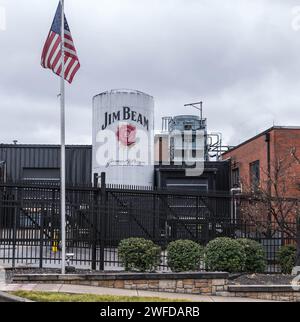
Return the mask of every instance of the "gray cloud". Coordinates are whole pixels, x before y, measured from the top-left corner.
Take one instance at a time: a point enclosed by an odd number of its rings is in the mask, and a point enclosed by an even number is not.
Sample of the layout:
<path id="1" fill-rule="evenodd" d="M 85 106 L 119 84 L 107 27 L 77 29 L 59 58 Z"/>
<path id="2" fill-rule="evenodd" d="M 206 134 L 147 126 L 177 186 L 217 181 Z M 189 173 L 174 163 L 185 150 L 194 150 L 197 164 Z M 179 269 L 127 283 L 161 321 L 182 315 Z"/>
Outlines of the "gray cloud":
<path id="1" fill-rule="evenodd" d="M 92 96 L 102 91 L 113 88 L 132 88 L 144 91 L 154 96 L 156 101 L 156 127 L 160 127 L 160 116 L 190 113 L 183 105 L 192 101 L 205 100 L 205 114 L 208 118 L 209 130 L 223 132 L 226 143 L 233 145 L 272 125 L 300 125 L 299 73 L 300 33 L 292 29 L 292 8 L 300 5 L 300 1 L 260 0 L 163 0 L 85 0 L 66 0 L 66 12 L 80 58 L 82 66 L 72 86 L 67 86 L 67 139 L 69 143 L 91 143 L 91 106 Z M 58 1 L 18 0 L 0 0 L 0 5 L 5 5 L 7 14 L 7 32 L 0 32 L 1 51 L 0 56 L 0 142 L 11 142 L 14 138 L 25 143 L 59 143 L 59 105 L 56 96 L 59 90 L 59 78 L 40 67 L 40 54 L 55 12 Z"/>

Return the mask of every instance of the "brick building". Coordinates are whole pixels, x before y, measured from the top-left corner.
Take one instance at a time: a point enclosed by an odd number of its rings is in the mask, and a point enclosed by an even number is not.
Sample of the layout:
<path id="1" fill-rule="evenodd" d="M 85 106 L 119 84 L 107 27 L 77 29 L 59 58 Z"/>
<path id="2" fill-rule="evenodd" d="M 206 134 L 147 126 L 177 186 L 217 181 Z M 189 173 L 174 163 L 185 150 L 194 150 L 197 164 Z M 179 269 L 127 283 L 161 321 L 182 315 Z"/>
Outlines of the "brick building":
<path id="1" fill-rule="evenodd" d="M 283 127 L 275 126 L 267 130 L 231 149 L 222 156 L 223 160 L 231 159 L 231 169 L 232 187 L 241 187 L 244 192 L 258 188 L 264 189 L 268 189 L 269 177 L 273 180 L 278 180 L 278 185 L 285 197 L 300 198 L 300 127 Z M 277 174 L 279 174 L 279 178 L 275 179 Z M 270 191 L 275 188 L 270 186 Z"/>

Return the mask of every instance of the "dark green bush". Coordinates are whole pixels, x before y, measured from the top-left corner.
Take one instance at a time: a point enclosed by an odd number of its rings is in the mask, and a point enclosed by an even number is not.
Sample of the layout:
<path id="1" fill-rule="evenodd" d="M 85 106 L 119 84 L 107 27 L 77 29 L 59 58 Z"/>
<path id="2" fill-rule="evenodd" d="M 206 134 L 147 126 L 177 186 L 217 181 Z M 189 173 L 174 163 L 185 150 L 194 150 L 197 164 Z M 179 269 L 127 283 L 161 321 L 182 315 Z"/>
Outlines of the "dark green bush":
<path id="1" fill-rule="evenodd" d="M 167 257 L 168 265 L 173 272 L 180 272 L 195 271 L 199 270 L 200 266 L 201 258 L 203 254 L 203 247 L 192 241 L 188 240 L 179 240 L 170 243 L 167 248 Z"/>
<path id="2" fill-rule="evenodd" d="M 238 239 L 237 241 L 243 246 L 246 254 L 246 261 L 244 271 L 250 273 L 261 273 L 265 272 L 266 266 L 266 255 L 264 250 L 261 244 L 253 240 L 247 239 Z"/>
<path id="3" fill-rule="evenodd" d="M 118 247 L 118 251 L 119 257 L 125 267 L 125 271 L 142 271 L 140 272 L 150 271 L 154 270 L 159 264 L 160 262 L 161 248 L 154 244 L 152 241 L 141 238 L 129 238 L 121 241 Z"/>
<path id="4" fill-rule="evenodd" d="M 205 260 L 207 268 L 211 271 L 223 271 L 231 273 L 243 272 L 245 267 L 246 261 L 246 255 L 244 247 L 237 241 L 226 237 L 221 237 L 209 242 L 206 248 L 205 253 Z"/>
<path id="5" fill-rule="evenodd" d="M 296 260 L 297 250 L 296 246 L 292 245 L 289 245 L 281 247 L 277 255 L 277 258 L 279 262 L 281 268 L 281 272 L 284 274 L 291 274 L 293 269 L 296 264 Z"/>

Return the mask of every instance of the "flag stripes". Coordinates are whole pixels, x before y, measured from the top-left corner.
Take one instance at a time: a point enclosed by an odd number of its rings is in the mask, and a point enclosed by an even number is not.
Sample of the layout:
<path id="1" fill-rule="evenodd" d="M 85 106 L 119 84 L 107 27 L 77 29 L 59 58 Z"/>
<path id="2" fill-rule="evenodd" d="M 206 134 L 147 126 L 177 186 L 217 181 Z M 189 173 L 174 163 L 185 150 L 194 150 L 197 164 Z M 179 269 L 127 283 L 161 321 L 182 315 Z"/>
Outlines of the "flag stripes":
<path id="1" fill-rule="evenodd" d="M 51 69 L 56 75 L 61 76 L 62 70 L 61 58 L 62 54 L 61 49 L 61 44 L 62 40 L 61 33 L 59 25 L 59 21 L 61 20 L 61 5 L 59 4 L 53 23 L 45 44 L 44 47 L 41 60 L 41 64 L 44 68 Z M 73 79 L 80 67 L 80 64 L 75 47 L 66 18 L 65 17 L 64 40 L 64 58 L 65 68 L 64 79 L 71 83 L 72 83 Z"/>

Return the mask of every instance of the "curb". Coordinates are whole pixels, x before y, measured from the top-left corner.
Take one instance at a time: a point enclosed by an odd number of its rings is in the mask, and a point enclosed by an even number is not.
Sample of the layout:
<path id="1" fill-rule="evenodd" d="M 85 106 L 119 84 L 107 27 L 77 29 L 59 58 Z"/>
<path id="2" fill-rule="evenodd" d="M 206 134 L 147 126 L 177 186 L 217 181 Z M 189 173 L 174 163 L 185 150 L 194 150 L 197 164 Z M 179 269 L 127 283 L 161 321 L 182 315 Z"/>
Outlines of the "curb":
<path id="1" fill-rule="evenodd" d="M 6 293 L 0 291 L 0 302 L 30 302 L 34 302 L 30 300 L 29 300 Z"/>

